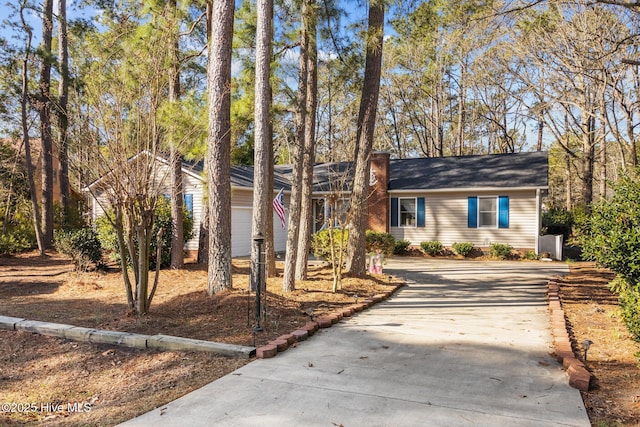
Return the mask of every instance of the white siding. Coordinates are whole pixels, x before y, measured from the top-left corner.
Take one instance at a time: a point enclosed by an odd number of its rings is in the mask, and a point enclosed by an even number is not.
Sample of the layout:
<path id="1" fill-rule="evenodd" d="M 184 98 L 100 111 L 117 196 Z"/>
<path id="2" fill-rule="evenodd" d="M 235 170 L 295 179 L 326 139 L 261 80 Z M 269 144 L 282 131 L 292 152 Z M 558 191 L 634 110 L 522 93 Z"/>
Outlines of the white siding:
<path id="1" fill-rule="evenodd" d="M 390 227 L 390 233 L 397 239 L 405 239 L 410 241 L 412 245 L 419 245 L 421 241 L 438 240 L 446 247 L 451 247 L 454 242 L 472 242 L 479 247 L 487 247 L 493 243 L 509 244 L 515 248 L 524 249 L 535 249 L 537 244 L 538 222 L 535 190 L 507 191 L 498 190 L 490 192 L 451 192 L 390 194 L 390 197 L 425 197 L 425 227 Z M 468 228 L 467 220 L 468 196 L 509 196 L 509 228 Z"/>
<path id="2" fill-rule="evenodd" d="M 251 245 L 253 190 L 236 188 L 232 192 L 232 256 L 245 256 L 250 255 Z M 277 215 L 273 212 L 273 223 L 274 247 L 276 252 L 283 252 L 286 248 L 287 228 L 282 229 L 281 222 Z M 285 227 L 288 222 L 289 216 L 288 205 L 289 207 L 289 198 L 285 194 Z M 274 192 L 273 197 L 278 193 Z M 272 210 L 270 204 L 269 209 Z"/>

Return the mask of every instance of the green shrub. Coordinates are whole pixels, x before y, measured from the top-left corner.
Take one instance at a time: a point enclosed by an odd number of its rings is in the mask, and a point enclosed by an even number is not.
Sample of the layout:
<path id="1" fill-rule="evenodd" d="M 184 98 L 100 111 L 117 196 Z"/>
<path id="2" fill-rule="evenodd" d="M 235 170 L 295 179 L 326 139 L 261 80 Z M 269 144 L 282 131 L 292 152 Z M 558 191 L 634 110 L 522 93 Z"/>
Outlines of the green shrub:
<path id="1" fill-rule="evenodd" d="M 171 254 L 170 254 L 172 230 L 171 209 L 169 201 L 162 196 L 158 201 L 155 212 L 155 219 L 152 231 L 152 236 L 156 236 L 161 227 L 163 228 L 162 243 L 161 262 L 160 266 L 164 268 L 170 265 Z M 96 220 L 96 229 L 99 240 L 105 250 L 109 251 L 112 258 L 116 261 L 120 261 L 120 252 L 118 246 L 116 233 L 107 216 L 103 215 Z M 183 210 L 184 234 L 184 238 L 185 242 L 193 237 L 193 219 L 189 214 L 185 206 Z M 151 239 L 150 256 L 150 268 L 155 268 L 156 262 L 157 242 L 155 238 Z M 114 216 L 110 211 L 109 216 Z"/>
<path id="2" fill-rule="evenodd" d="M 453 251 L 457 254 L 466 257 L 470 255 L 475 249 L 474 243 L 470 242 L 455 242 L 452 246 Z"/>
<path id="3" fill-rule="evenodd" d="M 595 261 L 599 264 L 610 269 L 621 276 L 632 286 L 637 287 L 640 282 L 640 182 L 636 182 L 628 176 L 623 176 L 618 183 L 612 186 L 614 194 L 610 201 L 604 200 L 593 205 L 590 215 L 581 220 L 579 239 L 582 247 L 582 254 L 586 259 Z"/>
<path id="4" fill-rule="evenodd" d="M 366 230 L 366 253 L 380 253 L 386 256 L 390 256 L 394 253 L 395 243 L 395 239 L 390 233 L 382 232 L 377 232 L 370 230 Z"/>
<path id="5" fill-rule="evenodd" d="M 507 244 L 494 243 L 490 245 L 489 252 L 492 257 L 504 260 L 511 256 L 513 248 L 512 246 Z"/>
<path id="6" fill-rule="evenodd" d="M 433 240 L 435 241 L 424 241 L 420 243 L 420 245 L 423 251 L 427 254 L 433 256 L 441 254 L 443 251 L 443 246 L 441 242 L 437 241 Z"/>
<path id="7" fill-rule="evenodd" d="M 410 241 L 405 239 L 401 239 L 395 241 L 393 253 L 397 255 L 401 255 L 407 253 L 408 249 L 410 245 Z"/>
<path id="8" fill-rule="evenodd" d="M 630 332 L 635 338 L 636 340 L 640 340 L 640 288 L 631 286 L 622 278 L 620 277 L 611 282 L 611 290 L 616 293 L 618 293 L 621 312 L 623 318 Z"/>
<path id="9" fill-rule="evenodd" d="M 36 247 L 37 245 L 30 204 L 29 200 L 23 200 L 16 205 L 13 214 L 6 225 L 7 230 L 7 234 L 0 234 L 0 254 L 12 254 L 22 252 Z"/>
<path id="10" fill-rule="evenodd" d="M 525 259 L 530 260 L 537 260 L 539 259 L 539 255 L 534 251 L 530 250 L 525 252 Z"/>
<path id="11" fill-rule="evenodd" d="M 542 214 L 542 228 L 543 234 L 562 234 L 565 242 L 568 240 L 572 233 L 573 221 L 573 216 L 571 212 L 558 208 L 552 208 Z"/>
<path id="12" fill-rule="evenodd" d="M 57 250 L 62 253 L 71 257 L 77 271 L 87 271 L 91 265 L 98 267 L 102 266 L 102 248 L 96 231 L 89 227 L 85 227 L 77 230 L 61 231 L 57 232 L 55 236 L 55 245 Z"/>
<path id="13" fill-rule="evenodd" d="M 69 207 L 66 218 L 65 218 L 63 210 L 60 204 L 56 202 L 54 204 L 54 230 L 58 231 L 61 230 L 74 230 L 81 229 L 87 226 L 87 224 L 83 216 L 84 206 L 83 207 L 84 202 L 81 200 L 76 200 L 72 198 L 69 203 Z"/>
<path id="14" fill-rule="evenodd" d="M 343 261 L 346 261 L 346 250 L 348 238 L 348 230 L 340 228 L 337 228 L 332 230 L 326 229 L 315 233 L 312 237 L 311 247 L 315 256 L 323 259 L 332 265 L 337 262 L 340 256 Z M 334 254 L 332 258 L 332 244 L 333 242 Z"/>
<path id="15" fill-rule="evenodd" d="M 22 252 L 27 250 L 32 247 L 32 243 L 23 237 L 16 234 L 9 233 L 5 235 L 0 234 L 0 254 L 13 254 Z"/>

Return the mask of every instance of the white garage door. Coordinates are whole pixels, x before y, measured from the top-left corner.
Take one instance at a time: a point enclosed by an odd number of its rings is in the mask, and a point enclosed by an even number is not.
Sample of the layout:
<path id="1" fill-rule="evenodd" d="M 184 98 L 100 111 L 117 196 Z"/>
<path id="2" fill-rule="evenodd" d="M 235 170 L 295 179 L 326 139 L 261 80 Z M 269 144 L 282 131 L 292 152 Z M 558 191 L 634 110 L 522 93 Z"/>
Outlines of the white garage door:
<path id="1" fill-rule="evenodd" d="M 232 207 L 231 229 L 232 227 L 232 257 L 249 256 L 251 253 L 251 248 L 252 240 L 251 236 L 252 224 L 252 208 L 248 207 L 237 207 Z M 286 247 L 287 229 L 282 229 L 280 220 L 274 213 L 274 246 L 276 252 L 283 252 Z"/>
<path id="2" fill-rule="evenodd" d="M 252 209 L 249 207 L 232 207 L 231 229 L 232 233 L 232 257 L 247 256 L 251 254 L 251 240 L 252 218 Z"/>

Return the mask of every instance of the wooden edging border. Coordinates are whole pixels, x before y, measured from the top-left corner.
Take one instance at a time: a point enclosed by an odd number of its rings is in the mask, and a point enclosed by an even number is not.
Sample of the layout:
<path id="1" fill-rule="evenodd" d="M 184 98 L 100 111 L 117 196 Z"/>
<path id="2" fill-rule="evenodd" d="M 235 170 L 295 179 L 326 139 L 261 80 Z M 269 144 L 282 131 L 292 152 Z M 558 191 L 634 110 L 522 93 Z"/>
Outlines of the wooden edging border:
<path id="1" fill-rule="evenodd" d="M 556 357 L 559 363 L 563 365 L 569 377 L 569 385 L 572 387 L 584 392 L 588 391 L 592 377 L 591 373 L 587 370 L 583 362 L 576 358 L 572 348 L 571 342 L 567 328 L 567 322 L 563 308 L 559 292 L 559 284 L 552 280 L 548 280 L 548 300 L 550 313 L 550 317 Z"/>
<path id="2" fill-rule="evenodd" d="M 147 335 L 124 332 L 79 327 L 72 325 L 23 319 L 14 317 L 0 316 L 0 329 L 29 332 L 71 340 L 99 344 L 105 344 L 144 349 L 155 349 L 163 351 L 201 351 L 223 355 L 228 357 L 243 358 L 252 358 L 255 354 L 255 348 L 231 344 L 208 341 L 158 334 L 154 335 Z"/>

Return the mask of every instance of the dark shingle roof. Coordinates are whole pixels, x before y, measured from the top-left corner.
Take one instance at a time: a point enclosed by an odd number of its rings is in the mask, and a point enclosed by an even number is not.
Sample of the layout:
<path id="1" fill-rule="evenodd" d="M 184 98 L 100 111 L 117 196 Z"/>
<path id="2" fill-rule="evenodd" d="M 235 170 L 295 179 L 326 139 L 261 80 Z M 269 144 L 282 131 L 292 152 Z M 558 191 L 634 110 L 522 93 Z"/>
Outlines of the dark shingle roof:
<path id="1" fill-rule="evenodd" d="M 548 154 L 543 152 L 504 154 L 452 157 L 404 159 L 390 160 L 390 173 L 389 190 L 438 190 L 472 188 L 546 188 L 548 184 Z"/>
<path id="2" fill-rule="evenodd" d="M 544 152 L 429 158 L 397 159 L 390 160 L 389 190 L 439 190 L 473 188 L 546 188 L 548 184 L 548 153 Z M 322 163 L 314 165 L 314 177 L 313 192 L 335 191 L 339 185 L 348 190 L 352 182 L 352 161 L 338 163 Z M 231 166 L 231 182 L 233 186 L 248 188 L 253 188 L 253 166 Z M 291 190 L 292 165 L 275 165 L 274 190 L 284 188 L 286 192 Z M 203 166 L 202 162 L 194 163 L 186 163 L 186 167 L 198 172 L 202 172 Z"/>
<path id="3" fill-rule="evenodd" d="M 230 175 L 231 185 L 236 187 L 253 188 L 254 179 L 254 167 L 245 165 L 235 165 L 231 167 Z M 279 190 L 284 187 L 285 191 L 290 191 L 291 187 L 289 180 L 284 176 L 276 172 L 274 175 L 274 190 Z M 203 172 L 204 168 L 204 162 L 202 161 L 194 162 L 184 161 L 183 164 L 185 168 L 193 171 L 199 174 Z"/>

